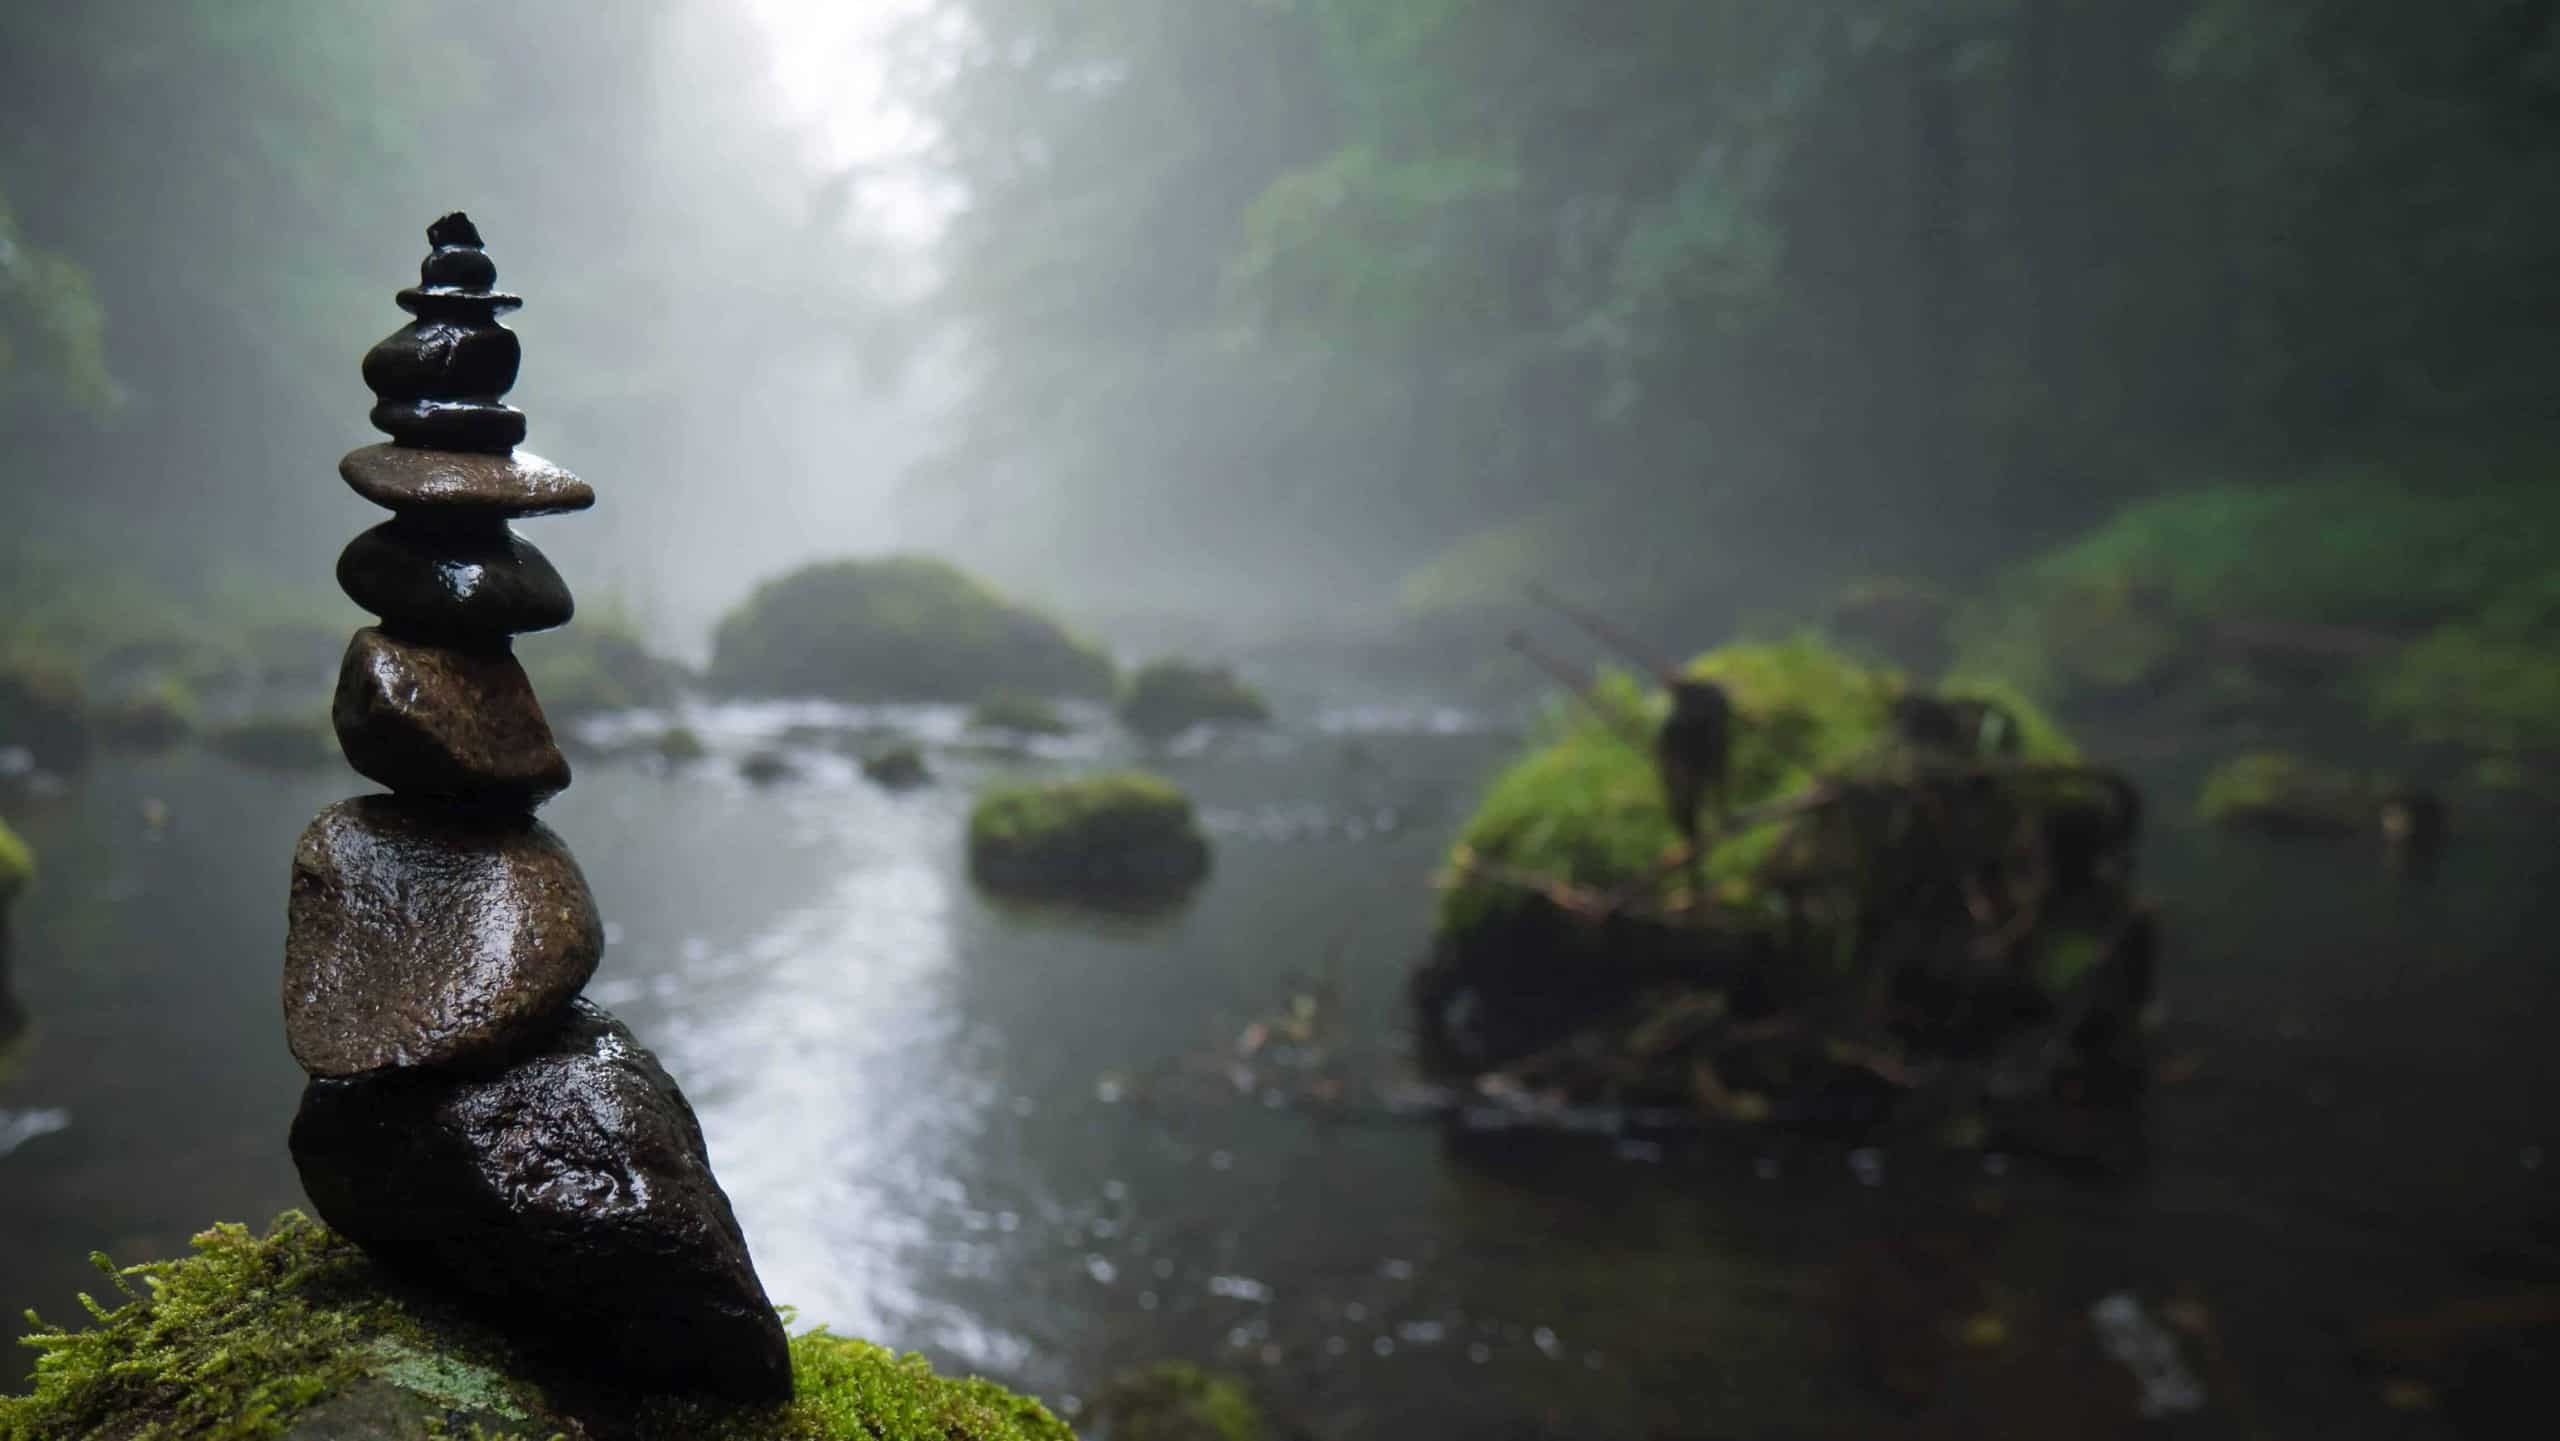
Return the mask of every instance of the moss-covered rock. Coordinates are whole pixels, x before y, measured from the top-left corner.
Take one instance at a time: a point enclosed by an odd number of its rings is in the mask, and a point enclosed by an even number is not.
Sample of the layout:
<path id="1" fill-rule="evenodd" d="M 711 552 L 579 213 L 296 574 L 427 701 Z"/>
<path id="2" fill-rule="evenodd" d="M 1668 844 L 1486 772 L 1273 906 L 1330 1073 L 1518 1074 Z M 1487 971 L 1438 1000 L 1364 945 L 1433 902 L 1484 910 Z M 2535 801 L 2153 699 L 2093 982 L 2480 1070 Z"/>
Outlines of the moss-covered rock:
<path id="1" fill-rule="evenodd" d="M 977 797 L 968 827 L 968 857 L 973 876 L 988 889 L 1004 894 L 1111 904 L 1146 904 L 1178 898 L 1206 875 L 1211 860 L 1208 843 L 1198 828 L 1190 799 L 1172 782 L 1141 772 L 1121 772 L 1062 780 L 994 786 Z"/>
<path id="2" fill-rule="evenodd" d="M 1267 723 L 1270 713 L 1261 695 L 1226 667 L 1196 664 L 1177 659 L 1165 659 L 1147 664 L 1134 673 L 1123 693 L 1116 712 L 1123 724 L 1140 737 L 1157 741 L 1201 724 L 1243 726 Z"/>
<path id="3" fill-rule="evenodd" d="M 1117 1375 L 1097 1393 L 1086 1412 L 1098 1433 L 1112 1441 L 1263 1441 L 1268 1429 L 1248 1387 L 1236 1377 L 1209 1372 L 1186 1362 L 1163 1362 Z"/>
<path id="4" fill-rule="evenodd" d="M 968 722 L 972 729 L 1028 737 L 1054 737 L 1070 734 L 1074 728 L 1054 704 L 1038 696 L 1018 691 L 1000 690 L 984 696 L 972 708 Z"/>
<path id="5" fill-rule="evenodd" d="M 2438 627 L 2410 645 L 2369 665 L 2360 680 L 2369 716 L 2386 731 L 2426 744 L 2452 746 L 2487 755 L 2560 755 L 2560 568 L 2509 587 L 2473 616 Z"/>
<path id="6" fill-rule="evenodd" d="M 95 727 L 99 740 L 108 747 L 149 752 L 167 749 L 190 737 L 197 727 L 199 709 L 192 687 L 174 676 L 160 676 L 103 702 L 96 710 Z"/>
<path id="7" fill-rule="evenodd" d="M 0 819 L 0 919 L 5 919 L 7 907 L 32 883 L 36 873 L 36 863 L 33 851 L 6 823 L 5 819 Z"/>
<path id="8" fill-rule="evenodd" d="M 2326 766 L 2296 754 L 2270 751 L 2240 755 L 2218 764 L 2202 783 L 2195 806 L 2200 819 L 2215 826 L 2280 834 L 2340 834 L 2375 827 L 2379 802 L 2394 789 L 2385 782 Z"/>
<path id="9" fill-rule="evenodd" d="M 659 733 L 653 744 L 653 749 L 660 759 L 671 765 L 688 764 L 703 759 L 709 752 L 698 732 L 688 726 L 674 725 Z"/>
<path id="10" fill-rule="evenodd" d="M 1998 1048 L 2024 1028 L 2069 1015 L 2093 972 L 2124 972 L 2123 994 L 2088 1013 L 2125 1025 L 2146 991 L 2148 932 L 2126 882 L 2139 803 L 2120 778 L 2079 765 L 2069 739 L 2030 701 L 1988 681 L 1922 694 L 1809 638 L 1723 647 L 1691 662 L 1687 675 L 1716 683 L 1731 704 L 1726 794 L 1701 856 L 1686 857 L 1650 754 L 1669 701 L 1623 674 L 1607 675 L 1492 782 L 1455 843 L 1442 883 L 1436 949 L 1413 979 L 1426 1061 L 1463 1072 L 1526 1066 L 1567 1091 L 1697 1103 L 1726 1114 L 1766 1108 L 1758 1089 L 1782 1081 L 1797 1095 L 1843 1069 L 1835 1050 L 1909 1065 Z M 1737 1059 L 1731 1036 L 1766 1032 L 1767 1046 Z"/>
<path id="11" fill-rule="evenodd" d="M 932 778 L 920 748 L 904 743 L 884 748 L 864 757 L 860 767 L 866 778 L 885 789 L 904 790 L 927 784 Z"/>
<path id="12" fill-rule="evenodd" d="M 816 696 L 850 700 L 970 700 L 1005 689 L 1043 695 L 1108 696 L 1114 673 L 1108 656 L 1042 614 L 1006 598 L 946 561 L 921 555 L 816 563 L 765 583 L 718 624 L 709 681 L 731 694 Z"/>
<path id="13" fill-rule="evenodd" d="M 40 1352 L 30 1393 L 0 1399 L 0 1441 L 307 1438 L 311 1441 L 422 1441 L 429 1437 L 611 1437 L 650 1441 L 1069 1441 L 1070 1431 L 1037 1403 L 985 1382 L 938 1378 L 921 1360 L 815 1330 L 792 1342 L 795 1400 L 779 1408 L 739 1408 L 671 1398 L 605 1395 L 523 1358 L 493 1333 L 381 1274 L 354 1247 L 306 1218 L 288 1214 L 262 1238 L 237 1225 L 218 1226 L 197 1237 L 190 1258 L 118 1270 L 98 1258 L 122 1302 L 112 1308 L 84 1299 L 92 1324 L 82 1331 L 42 1330 L 28 1340 Z"/>
<path id="14" fill-rule="evenodd" d="M 77 770 L 87 762 L 92 746 L 90 717 L 78 668 L 59 656 L 23 654 L 0 661 L 0 748 L 21 747 L 33 755 L 40 766 L 57 771 Z"/>
<path id="15" fill-rule="evenodd" d="M 568 627 L 518 637 L 514 646 L 547 716 L 556 723 L 592 714 L 668 705 L 677 698 L 688 679 L 683 667 L 651 651 L 628 622 L 608 612 L 597 616 L 582 615 Z"/>
<path id="16" fill-rule="evenodd" d="M 201 738 L 210 749 L 234 761 L 257 768 L 284 771 L 312 769 L 328 765 L 339 759 L 340 751 L 324 707 L 309 711 L 251 717 L 209 727 Z"/>

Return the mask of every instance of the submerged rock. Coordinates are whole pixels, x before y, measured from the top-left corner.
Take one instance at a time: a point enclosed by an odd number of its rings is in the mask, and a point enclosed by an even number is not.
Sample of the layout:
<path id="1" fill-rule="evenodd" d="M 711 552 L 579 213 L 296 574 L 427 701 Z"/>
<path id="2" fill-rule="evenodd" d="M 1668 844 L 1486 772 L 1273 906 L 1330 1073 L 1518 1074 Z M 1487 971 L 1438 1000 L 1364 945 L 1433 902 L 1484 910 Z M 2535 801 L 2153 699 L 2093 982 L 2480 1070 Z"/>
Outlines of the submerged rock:
<path id="1" fill-rule="evenodd" d="M 602 924 L 583 874 L 561 839 L 528 815 L 464 811 L 388 795 L 337 802 L 313 821 L 295 848 L 283 987 L 287 1035 L 294 1057 L 314 1076 L 345 1076 L 384 1067 L 489 1064 L 538 1039 L 592 975 L 604 948 Z"/>
<path id="2" fill-rule="evenodd" d="M 395 791 L 479 803 L 533 806 L 569 785 L 570 772 L 524 670 L 505 649 L 476 650 L 406 641 L 374 627 L 357 631 L 345 655 L 332 711 L 334 727 L 350 766 Z"/>
<path id="3" fill-rule="evenodd" d="M 1260 694 L 1237 678 L 1229 668 L 1168 659 L 1144 665 L 1132 676 L 1116 711 L 1123 724 L 1140 737 L 1161 740 L 1201 724 L 1258 725 L 1269 721 L 1269 709 Z"/>
<path id="4" fill-rule="evenodd" d="M 412 633 L 513 634 L 546 630 L 569 623 L 575 611 L 572 595 L 556 569 L 541 552 L 494 518 L 478 524 L 437 525 L 399 518 L 362 533 L 344 549 L 335 569 L 340 586 L 358 605 Z"/>
<path id="5" fill-rule="evenodd" d="M 2382 788 L 2362 776 L 2329 767 L 2291 753 L 2269 751 L 2242 755 L 2218 764 L 2203 782 L 2197 798 L 2197 814 L 2210 825 L 2279 835 L 2341 835 L 2379 825 L 2377 809 Z"/>
<path id="6" fill-rule="evenodd" d="M 1145 773 L 1124 772 L 1066 780 L 996 787 L 979 796 L 969 821 L 968 850 L 972 877 L 992 891 L 1028 897 L 1091 901 L 1100 904 L 1152 904 L 1180 897 L 1208 874 L 1210 847 L 1199 830 L 1189 798 L 1173 783 Z"/>
<path id="7" fill-rule="evenodd" d="M 780 1406 L 667 1395 L 645 1377 L 611 1387 L 572 1373 L 380 1266 L 344 1238 L 302 1215 L 287 1214 L 262 1237 L 233 1224 L 197 1235 L 192 1256 L 116 1271 L 102 1307 L 84 1331 L 37 1328 L 42 1354 L 26 1395 L 0 1395 L 0 1436 L 33 1438 L 252 1435 L 327 1441 L 426 1441 L 433 1437 L 612 1437 L 630 1441 L 1073 1441 L 1066 1427 L 1037 1402 L 983 1381 L 940 1378 L 921 1360 L 817 1329 L 790 1341 L 792 1396 Z"/>
<path id="8" fill-rule="evenodd" d="M 861 765 L 863 775 L 874 783 L 891 790 L 909 789 L 929 783 L 931 776 L 920 750 L 912 745 L 900 744 L 862 758 Z"/>
<path id="9" fill-rule="evenodd" d="M 792 1392 L 786 1335 L 757 1278 L 729 1203 L 712 1174 L 699 1126 L 672 1078 L 609 1012 L 580 1000 L 542 1046 L 483 1079 L 416 1071 L 310 1083 L 292 1130 L 292 1149 L 305 1189 L 322 1217 L 387 1266 L 476 1296 L 531 1343 L 570 1347 L 632 1382 L 778 1402 Z"/>

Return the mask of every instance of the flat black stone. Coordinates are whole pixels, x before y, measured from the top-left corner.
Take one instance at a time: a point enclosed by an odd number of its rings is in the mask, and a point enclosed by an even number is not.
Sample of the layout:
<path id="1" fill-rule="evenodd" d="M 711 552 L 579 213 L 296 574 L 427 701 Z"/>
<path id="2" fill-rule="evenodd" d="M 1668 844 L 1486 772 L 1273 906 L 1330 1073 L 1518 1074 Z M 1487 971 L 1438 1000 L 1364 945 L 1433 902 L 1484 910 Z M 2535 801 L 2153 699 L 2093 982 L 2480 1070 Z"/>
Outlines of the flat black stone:
<path id="1" fill-rule="evenodd" d="M 503 395 L 516 381 L 521 361 L 520 337 L 496 323 L 479 324 L 447 319 L 420 319 L 376 344 L 363 359 L 362 374 L 367 385 L 381 401 L 493 397 Z"/>
<path id="2" fill-rule="evenodd" d="M 500 635 L 540 631 L 566 624 L 574 614 L 573 595 L 547 557 L 504 525 L 504 519 L 492 516 L 450 525 L 398 518 L 359 534 L 342 552 L 335 571 L 339 585 L 355 603 L 412 635 Z"/>
<path id="3" fill-rule="evenodd" d="M 485 1077 L 412 1070 L 309 1084 L 291 1132 L 291 1152 L 317 1214 L 386 1267 L 475 1302 L 488 1318 L 538 1349 L 571 1351 L 643 1392 L 704 1391 L 750 1401 L 782 1401 L 792 1393 L 787 1337 L 762 1288 L 728 1200 L 713 1176 L 697 1120 L 673 1079 L 609 1012 L 578 1000 L 546 1043 Z"/>
<path id="4" fill-rule="evenodd" d="M 594 491 L 584 480 L 528 451 L 497 453 L 431 449 L 392 444 L 376 444 L 351 450 L 339 463 L 340 474 L 361 497 L 390 510 L 456 516 L 476 512 L 503 517 L 553 514 L 583 510 L 594 504 Z"/>
<path id="5" fill-rule="evenodd" d="M 384 401 L 373 408 L 369 418 L 374 427 L 393 437 L 395 443 L 412 447 L 502 454 L 523 441 L 526 431 L 525 414 L 492 398 L 470 399 L 423 398 Z"/>

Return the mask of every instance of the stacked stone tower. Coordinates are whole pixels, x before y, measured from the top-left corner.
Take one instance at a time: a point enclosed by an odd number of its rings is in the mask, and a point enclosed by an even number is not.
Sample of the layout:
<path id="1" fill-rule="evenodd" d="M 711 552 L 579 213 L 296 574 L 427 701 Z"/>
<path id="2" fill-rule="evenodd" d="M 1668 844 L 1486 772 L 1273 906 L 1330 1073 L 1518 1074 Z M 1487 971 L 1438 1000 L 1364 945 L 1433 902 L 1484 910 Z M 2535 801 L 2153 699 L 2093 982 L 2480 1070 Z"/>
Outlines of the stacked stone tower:
<path id="1" fill-rule="evenodd" d="M 516 446 L 526 419 L 500 400 L 517 378 L 519 339 L 496 319 L 522 302 L 494 288 L 495 271 L 470 220 L 457 212 L 432 225 L 420 283 L 396 298 L 415 319 L 365 356 L 374 425 L 393 439 L 346 455 L 340 475 L 394 518 L 354 539 L 337 562 L 341 588 L 381 622 L 356 633 L 344 661 L 332 717 L 349 764 L 389 790 L 327 807 L 299 839 L 292 870 L 284 981 L 286 1038 L 310 1079 L 290 1139 L 305 1188 L 320 1216 L 384 1264 L 469 1303 L 532 1344 L 572 1352 L 625 1385 L 780 1400 L 791 1392 L 788 1348 L 682 1092 L 617 1019 L 579 994 L 601 960 L 604 928 L 578 862 L 532 810 L 568 785 L 570 772 L 511 644 L 513 635 L 566 624 L 574 607 L 560 575 L 508 522 L 592 505 L 587 484 Z"/>

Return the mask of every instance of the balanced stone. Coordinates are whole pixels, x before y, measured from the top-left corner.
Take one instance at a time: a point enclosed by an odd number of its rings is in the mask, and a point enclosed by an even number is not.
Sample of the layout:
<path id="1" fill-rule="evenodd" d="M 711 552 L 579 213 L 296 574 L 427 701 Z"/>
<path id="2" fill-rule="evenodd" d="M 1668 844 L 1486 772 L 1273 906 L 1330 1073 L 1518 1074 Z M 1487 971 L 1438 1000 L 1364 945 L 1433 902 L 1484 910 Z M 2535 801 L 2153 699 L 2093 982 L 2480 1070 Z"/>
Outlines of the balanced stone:
<path id="1" fill-rule="evenodd" d="M 486 1066 L 540 1041 L 595 970 L 604 945 L 602 924 L 586 880 L 563 841 L 529 815 L 464 810 L 379 794 L 340 802 L 324 810 L 302 834 L 292 867 L 283 991 L 287 1039 L 297 1061 L 313 1076 L 343 1077 L 388 1067 Z"/>
<path id="2" fill-rule="evenodd" d="M 359 605 L 410 633 L 494 635 L 541 631 L 568 623 L 575 607 L 569 588 L 545 556 L 495 517 L 475 518 L 449 525 L 424 523 L 414 517 L 384 523 L 357 536 L 340 555 L 336 573 L 343 591 Z"/>
<path id="3" fill-rule="evenodd" d="M 522 666 L 503 648 L 471 649 L 407 640 L 375 627 L 357 631 L 344 657 L 331 715 L 346 759 L 358 772 L 396 791 L 487 804 L 534 806 L 568 786 L 571 774 Z"/>
<path id="4" fill-rule="evenodd" d="M 387 1267 L 479 1298 L 490 1315 L 534 1345 L 573 1349 L 638 1389 L 708 1391 L 751 1401 L 780 1401 L 792 1394 L 787 1338 L 753 1270 L 742 1232 L 710 1166 L 697 1119 L 672 1078 L 616 1018 L 580 1000 L 538 1049 L 480 1077 L 411 1071 L 309 1083 L 291 1133 L 291 1149 L 306 1192 L 321 1217 Z"/>
<path id="5" fill-rule="evenodd" d="M 521 358 L 520 342 L 515 332 L 502 327 L 437 318 L 421 319 L 377 344 L 364 358 L 361 372 L 366 383 L 382 401 L 444 397 L 503 394 L 515 382 Z"/>
<path id="6" fill-rule="evenodd" d="M 528 426 L 523 413 L 494 400 L 423 398 L 380 402 L 370 411 L 370 422 L 400 445 L 444 450 L 503 454 L 524 440 Z"/>
<path id="7" fill-rule="evenodd" d="M 428 230 L 430 253 L 420 267 L 420 285 L 398 292 L 397 303 L 417 319 L 375 346 L 365 359 L 362 373 L 378 399 L 370 421 L 405 446 L 502 454 L 524 439 L 525 416 L 498 400 L 514 383 L 520 359 L 519 340 L 496 321 L 500 314 L 520 307 L 520 297 L 491 289 L 497 274 L 471 221 L 459 212 L 441 218 Z"/>
<path id="8" fill-rule="evenodd" d="M 401 512 L 484 512 L 501 516 L 530 516 L 587 510 L 594 502 L 593 488 L 570 472 L 527 451 L 499 454 L 424 449 L 392 444 L 376 444 L 352 450 L 339 463 L 340 474 L 362 498 L 388 509 Z"/>

